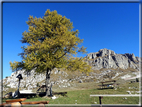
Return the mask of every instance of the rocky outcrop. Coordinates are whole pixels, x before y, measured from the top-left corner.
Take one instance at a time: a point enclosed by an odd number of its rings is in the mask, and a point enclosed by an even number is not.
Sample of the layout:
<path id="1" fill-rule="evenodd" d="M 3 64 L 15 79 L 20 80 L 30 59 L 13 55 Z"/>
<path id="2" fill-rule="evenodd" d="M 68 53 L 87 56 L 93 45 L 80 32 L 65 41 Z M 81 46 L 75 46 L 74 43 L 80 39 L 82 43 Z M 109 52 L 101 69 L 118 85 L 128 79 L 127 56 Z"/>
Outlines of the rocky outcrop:
<path id="1" fill-rule="evenodd" d="M 96 59 L 98 57 L 104 57 L 106 55 L 115 55 L 115 52 L 111 50 L 109 50 L 105 48 L 104 49 L 100 49 L 98 52 L 92 53 L 90 53 L 85 57 L 91 59 Z"/>
<path id="2" fill-rule="evenodd" d="M 117 54 L 113 51 L 108 49 L 102 49 L 97 52 L 91 53 L 90 53 L 86 56 L 86 60 L 85 61 L 91 65 L 93 70 L 97 70 L 101 72 L 97 73 L 95 72 L 91 72 L 89 76 L 83 75 L 85 74 L 80 74 L 77 76 L 74 74 L 68 74 L 67 72 L 59 70 L 55 68 L 52 72 L 52 76 L 51 81 L 52 85 L 56 85 L 55 84 L 59 86 L 59 88 L 62 88 L 75 86 L 76 85 L 72 82 L 74 81 L 78 81 L 76 82 L 81 83 L 88 81 L 91 81 L 95 79 L 97 83 L 98 82 L 104 80 L 104 78 L 114 79 L 124 72 L 121 70 L 131 68 L 136 69 L 134 70 L 139 71 L 139 63 L 141 63 L 141 61 L 139 57 L 135 57 L 135 56 L 136 55 L 127 53 L 123 54 Z M 36 88 L 40 85 L 45 85 L 45 73 L 39 74 L 36 73 L 34 69 L 33 69 L 28 76 L 25 72 L 25 70 L 20 70 L 11 74 L 12 75 L 7 78 L 3 79 L 3 90 L 7 92 L 8 88 L 18 88 L 18 80 L 16 79 L 17 75 L 21 73 L 23 78 L 23 80 L 21 80 L 20 87 L 23 89 L 32 89 Z M 74 75 L 76 76 L 71 76 Z M 102 69 L 103 68 L 105 69 Z"/>
<path id="3" fill-rule="evenodd" d="M 130 53 L 122 54 L 117 54 L 113 51 L 105 48 L 106 49 L 101 49 L 97 52 L 88 54 L 86 57 L 87 58 L 87 62 L 93 66 L 91 67 L 95 70 L 98 70 L 104 68 L 108 68 L 106 69 L 112 68 L 116 69 L 117 68 L 125 69 L 130 68 L 137 69 L 135 70 L 139 71 L 139 68 L 140 58 L 134 56 L 136 55 L 132 54 L 128 54 Z"/>
<path id="4" fill-rule="evenodd" d="M 45 73 L 40 74 L 36 73 L 34 69 L 30 72 L 31 73 L 27 75 L 27 73 L 25 73 L 25 70 L 20 70 L 11 74 L 11 76 L 10 76 L 6 78 L 5 78 L 1 81 L 0 82 L 3 82 L 4 86 L 3 84 L 3 91 L 7 91 L 10 88 L 16 88 L 17 90 L 18 86 L 18 79 L 16 78 L 18 74 L 22 74 L 23 79 L 21 79 L 20 84 L 20 88 L 24 89 L 28 89 L 29 90 L 37 88 L 38 86 L 45 85 Z M 68 75 L 65 71 L 61 71 L 55 68 L 52 72 L 52 76 L 53 76 L 50 80 L 52 85 L 56 84 L 57 86 L 58 84 L 59 88 L 65 87 L 69 87 L 73 85 L 69 82 L 72 82 L 68 80 L 70 79 L 66 79 Z M 2 91 L 1 89 L 0 92 Z M 56 78 L 57 77 L 59 78 Z"/>
<path id="5" fill-rule="evenodd" d="M 116 66 L 123 69 L 127 69 L 129 67 L 129 63 L 127 58 L 126 58 L 122 55 L 121 54 L 117 54 L 117 55 L 112 56 L 113 61 L 114 59 L 114 64 L 116 64 Z"/>

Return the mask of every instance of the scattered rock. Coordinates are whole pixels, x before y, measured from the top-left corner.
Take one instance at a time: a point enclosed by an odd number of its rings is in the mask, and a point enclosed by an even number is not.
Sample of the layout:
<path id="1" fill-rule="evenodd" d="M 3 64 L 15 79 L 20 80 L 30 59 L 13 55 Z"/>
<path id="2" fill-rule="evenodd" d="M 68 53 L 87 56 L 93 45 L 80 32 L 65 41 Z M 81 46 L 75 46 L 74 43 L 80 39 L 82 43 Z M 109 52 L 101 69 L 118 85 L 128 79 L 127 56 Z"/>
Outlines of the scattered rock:
<path id="1" fill-rule="evenodd" d="M 53 96 L 52 99 L 57 99 L 59 97 Z"/>
<path id="2" fill-rule="evenodd" d="M 80 78 L 79 83 L 83 83 L 83 82 Z"/>
<path id="3" fill-rule="evenodd" d="M 8 98 L 12 97 L 12 92 L 8 92 L 10 93 L 5 94 L 3 98 Z"/>
<path id="4" fill-rule="evenodd" d="M 127 94 L 131 94 L 131 91 L 125 91 L 129 93 Z"/>

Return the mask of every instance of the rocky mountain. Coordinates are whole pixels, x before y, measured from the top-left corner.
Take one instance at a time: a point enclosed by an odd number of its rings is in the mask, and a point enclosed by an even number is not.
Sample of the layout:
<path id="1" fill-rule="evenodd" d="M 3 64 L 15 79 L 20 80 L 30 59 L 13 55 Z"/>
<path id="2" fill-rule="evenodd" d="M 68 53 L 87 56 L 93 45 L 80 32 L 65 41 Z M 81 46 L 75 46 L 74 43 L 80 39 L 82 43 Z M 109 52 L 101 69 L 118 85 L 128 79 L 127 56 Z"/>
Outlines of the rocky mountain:
<path id="1" fill-rule="evenodd" d="M 90 76 L 86 76 L 85 74 L 77 72 L 78 73 L 72 73 L 62 70 L 55 69 L 52 71 L 51 78 L 51 82 L 53 85 L 57 85 L 59 87 L 71 87 L 75 86 L 75 82 L 80 82 L 78 83 L 87 82 L 97 82 L 109 79 L 122 79 L 134 77 L 132 78 L 138 78 L 140 75 L 139 71 L 140 71 L 139 65 L 141 62 L 140 58 L 135 56 L 134 54 L 128 54 L 130 53 L 122 54 L 117 54 L 113 51 L 108 49 L 100 49 L 98 52 L 90 53 L 84 58 L 86 58 L 85 61 L 92 66 L 93 73 L 92 71 L 89 75 Z M 17 88 L 18 86 L 18 81 L 16 78 L 16 77 L 18 74 L 22 74 L 23 78 L 23 80 L 21 80 L 20 87 L 23 89 L 34 89 L 38 87 L 40 85 L 44 85 L 45 83 L 45 73 L 41 74 L 37 74 L 34 69 L 33 69 L 30 74 L 30 75 L 25 74 L 25 70 L 22 70 L 12 73 L 11 76 L 7 77 L 8 78 L 3 79 L 3 91 L 7 91 L 10 88 Z"/>
<path id="2" fill-rule="evenodd" d="M 136 70 L 139 71 L 139 67 L 140 59 L 139 57 L 135 57 L 135 56 L 136 55 L 127 53 L 123 54 L 117 54 L 113 51 L 105 48 L 106 49 L 101 49 L 97 52 L 93 53 L 90 53 L 85 57 L 89 59 L 85 60 L 91 65 L 92 65 L 92 69 L 97 70 L 101 70 L 99 69 L 105 68 L 109 69 L 112 68 L 116 69 L 117 68 L 126 69 L 131 68 Z"/>

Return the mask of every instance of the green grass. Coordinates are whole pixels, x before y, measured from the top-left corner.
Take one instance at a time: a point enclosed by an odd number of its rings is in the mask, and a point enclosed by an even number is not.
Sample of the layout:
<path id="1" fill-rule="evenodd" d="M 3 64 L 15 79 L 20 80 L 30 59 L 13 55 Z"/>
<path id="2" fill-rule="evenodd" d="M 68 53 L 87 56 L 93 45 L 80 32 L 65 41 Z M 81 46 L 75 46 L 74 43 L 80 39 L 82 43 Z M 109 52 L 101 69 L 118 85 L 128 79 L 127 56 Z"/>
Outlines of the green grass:
<path id="1" fill-rule="evenodd" d="M 49 105 L 50 104 L 99 104 L 99 98 L 98 96 L 94 97 L 90 97 L 91 94 L 98 94 L 103 90 L 99 90 L 101 91 L 90 89 L 92 90 L 82 90 L 68 91 L 67 96 L 65 96 L 55 95 L 59 98 L 52 100 L 54 99 L 52 99 L 49 97 L 40 97 L 27 99 L 26 101 L 50 101 Z M 122 97 L 124 96 L 120 97 L 116 97 L 118 96 L 114 97 L 104 96 L 102 100 L 102 104 L 139 104 L 139 97 L 124 97 L 126 96 Z M 113 92 L 112 89 L 108 89 L 108 91 Z M 105 89 L 103 93 L 107 93 L 107 92 Z M 3 99 L 4 102 L 7 99 Z M 123 98 L 128 98 L 126 99 Z M 98 103 L 95 103 L 96 102 Z"/>
<path id="2" fill-rule="evenodd" d="M 91 95 L 95 95 L 106 94 L 104 95 L 116 94 L 116 97 L 104 96 L 102 100 L 102 104 L 139 104 L 139 97 L 134 96 L 130 97 L 121 96 L 117 97 L 117 94 L 129 94 L 125 91 L 139 91 L 139 83 L 131 83 L 131 85 L 129 81 L 123 83 L 121 83 L 119 87 L 120 88 L 114 89 L 110 89 L 98 90 L 97 87 L 98 87 L 96 83 L 92 82 L 86 83 L 78 83 L 75 87 L 69 88 L 58 88 L 55 84 L 53 87 L 53 91 L 58 92 L 67 92 L 67 96 L 55 95 L 55 96 L 59 98 L 55 99 L 54 100 L 49 97 L 39 97 L 27 99 L 26 101 L 50 101 L 49 104 L 99 104 L 99 98 L 98 96 L 92 97 L 89 96 Z M 136 87 L 132 89 L 130 89 L 128 88 L 131 87 Z M 4 101 L 8 99 L 3 99 L 3 102 L 6 102 Z M 119 81 L 117 82 L 121 82 L 123 81 Z M 135 92 L 134 94 L 136 94 Z"/>
<path id="3" fill-rule="evenodd" d="M 114 93 L 113 91 L 115 90 L 111 89 L 103 90 L 87 89 L 89 90 L 82 90 L 68 91 L 67 96 L 55 95 L 59 98 L 55 99 L 54 100 L 49 97 L 40 97 L 27 99 L 26 101 L 50 101 L 49 105 L 50 104 L 99 104 L 99 98 L 98 96 L 94 97 L 90 97 L 90 95 L 95 94 L 105 93 L 107 94 L 108 92 L 113 94 Z M 139 104 L 139 97 L 117 97 L 117 94 L 116 97 L 112 97 L 104 96 L 102 100 L 102 104 Z M 126 98 L 128 99 L 123 99 Z M 98 103 L 95 103 L 96 102 Z"/>

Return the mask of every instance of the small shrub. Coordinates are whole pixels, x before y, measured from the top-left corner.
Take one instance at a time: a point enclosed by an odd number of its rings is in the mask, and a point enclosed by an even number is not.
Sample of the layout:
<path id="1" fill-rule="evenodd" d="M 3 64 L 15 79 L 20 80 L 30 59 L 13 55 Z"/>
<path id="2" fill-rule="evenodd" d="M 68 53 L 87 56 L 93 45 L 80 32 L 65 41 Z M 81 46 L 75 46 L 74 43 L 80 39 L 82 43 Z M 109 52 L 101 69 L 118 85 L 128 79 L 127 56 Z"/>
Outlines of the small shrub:
<path id="1" fill-rule="evenodd" d="M 38 82 L 37 85 L 38 88 L 40 86 Z"/>
<path id="2" fill-rule="evenodd" d="M 12 88 L 9 86 L 5 85 L 2 87 L 7 88 Z"/>

